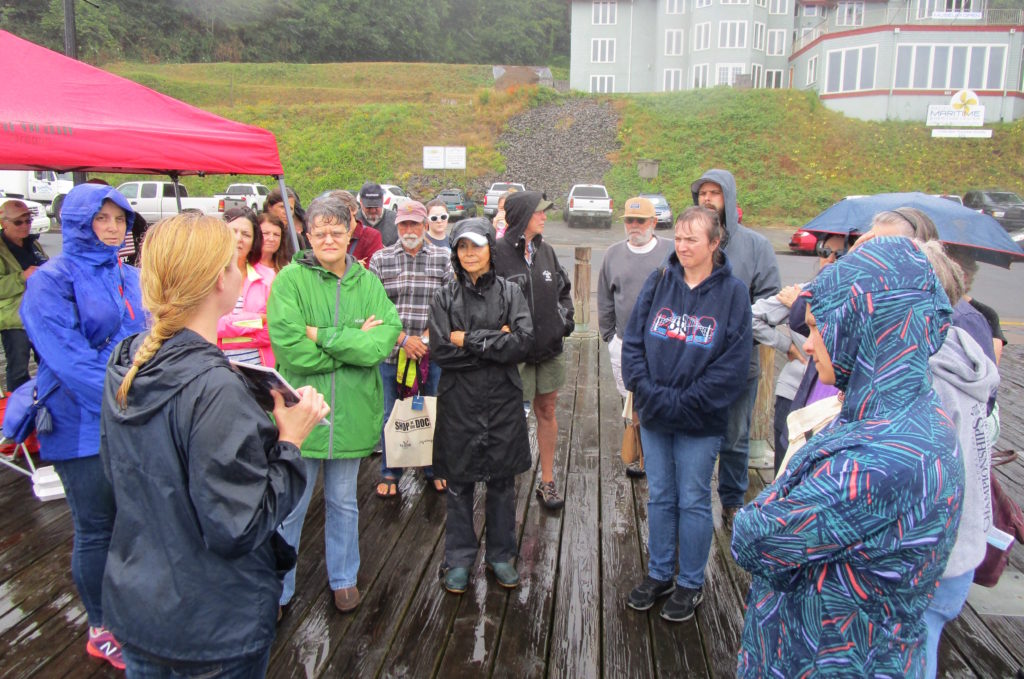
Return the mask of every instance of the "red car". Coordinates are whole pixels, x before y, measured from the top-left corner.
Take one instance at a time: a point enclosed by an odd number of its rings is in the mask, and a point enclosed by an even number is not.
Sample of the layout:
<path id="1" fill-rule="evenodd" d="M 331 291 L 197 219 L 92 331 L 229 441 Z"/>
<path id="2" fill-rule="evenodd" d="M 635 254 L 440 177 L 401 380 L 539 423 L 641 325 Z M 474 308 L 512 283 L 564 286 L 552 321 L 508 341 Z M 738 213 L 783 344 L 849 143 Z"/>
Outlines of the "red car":
<path id="1" fill-rule="evenodd" d="M 815 248 L 818 238 L 818 234 L 809 232 L 799 228 L 793 235 L 789 243 L 790 250 L 794 252 L 812 254 L 815 252 Z"/>

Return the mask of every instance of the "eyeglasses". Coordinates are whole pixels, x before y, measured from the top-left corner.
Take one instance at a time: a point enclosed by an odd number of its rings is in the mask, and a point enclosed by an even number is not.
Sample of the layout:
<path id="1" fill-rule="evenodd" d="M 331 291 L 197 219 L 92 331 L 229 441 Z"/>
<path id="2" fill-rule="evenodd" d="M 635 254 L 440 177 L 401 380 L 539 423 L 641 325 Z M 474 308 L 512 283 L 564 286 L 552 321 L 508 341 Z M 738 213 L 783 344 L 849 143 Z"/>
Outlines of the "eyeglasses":
<path id="1" fill-rule="evenodd" d="M 449 221 L 449 216 L 446 212 L 445 214 L 437 214 L 429 216 L 429 220 L 432 222 L 445 221 Z"/>
<path id="2" fill-rule="evenodd" d="M 27 224 L 31 224 L 32 218 L 24 218 L 22 219 L 10 220 L 14 226 L 22 226 Z"/>
<path id="3" fill-rule="evenodd" d="M 328 236 L 336 242 L 341 240 L 349 235 L 347 231 L 339 230 L 332 230 L 328 231 L 310 232 L 309 238 L 318 242 L 326 240 Z"/>

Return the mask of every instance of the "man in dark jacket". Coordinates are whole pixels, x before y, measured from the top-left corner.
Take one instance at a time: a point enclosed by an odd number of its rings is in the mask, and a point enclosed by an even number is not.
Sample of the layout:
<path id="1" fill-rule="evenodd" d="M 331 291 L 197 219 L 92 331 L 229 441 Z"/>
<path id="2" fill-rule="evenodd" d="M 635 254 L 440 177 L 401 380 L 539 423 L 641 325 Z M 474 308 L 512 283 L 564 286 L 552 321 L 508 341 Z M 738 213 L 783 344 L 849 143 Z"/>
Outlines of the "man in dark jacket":
<path id="1" fill-rule="evenodd" d="M 739 223 L 739 215 L 736 202 L 736 184 L 731 172 L 719 169 L 710 169 L 691 185 L 694 204 L 717 211 L 727 233 L 724 251 L 732 267 L 732 274 L 743 282 L 748 289 L 751 303 L 776 294 L 781 286 L 777 262 L 770 241 Z M 752 413 L 756 397 L 759 372 L 759 353 L 754 351 L 751 355 L 745 393 L 730 408 L 726 432 L 719 454 L 719 496 L 723 509 L 723 526 L 731 531 L 732 518 L 743 504 L 748 482 L 749 434 Z"/>
<path id="2" fill-rule="evenodd" d="M 503 238 L 497 241 L 494 252 L 495 273 L 520 286 L 529 305 L 534 325 L 534 340 L 525 362 L 519 366 L 523 381 L 524 399 L 531 401 L 537 420 L 537 435 L 542 479 L 536 491 L 543 505 L 550 509 L 560 509 L 564 503 L 554 483 L 553 469 L 557 429 L 555 410 L 558 389 L 566 381 L 562 339 L 574 330 L 573 307 L 568 274 L 560 265 L 553 248 L 542 239 L 547 212 L 553 205 L 538 192 L 529 191 L 511 194 L 505 201 L 507 229 Z"/>
<path id="3" fill-rule="evenodd" d="M 379 184 L 372 182 L 366 182 L 360 190 L 359 195 L 360 210 L 356 216 L 358 223 L 366 227 L 375 229 L 380 233 L 383 246 L 390 246 L 398 241 L 398 236 L 395 215 L 393 211 L 383 209 L 383 189 Z"/>

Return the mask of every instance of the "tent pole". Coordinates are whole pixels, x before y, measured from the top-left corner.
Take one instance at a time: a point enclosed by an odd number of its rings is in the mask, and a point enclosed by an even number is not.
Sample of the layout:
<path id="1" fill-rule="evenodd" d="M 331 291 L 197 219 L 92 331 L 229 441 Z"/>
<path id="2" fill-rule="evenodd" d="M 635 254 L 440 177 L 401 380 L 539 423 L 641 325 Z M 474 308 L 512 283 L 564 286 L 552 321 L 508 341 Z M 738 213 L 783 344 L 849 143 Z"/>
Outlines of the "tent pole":
<path id="1" fill-rule="evenodd" d="M 173 182 L 175 189 L 175 193 L 177 212 L 180 214 L 182 211 L 180 191 L 179 175 L 176 173 L 171 173 L 170 176 Z"/>
<path id="2" fill-rule="evenodd" d="M 292 210 L 288 197 L 287 188 L 282 174 L 275 176 L 278 180 L 282 198 L 284 202 L 290 239 L 296 252 L 301 250 L 294 222 Z"/>

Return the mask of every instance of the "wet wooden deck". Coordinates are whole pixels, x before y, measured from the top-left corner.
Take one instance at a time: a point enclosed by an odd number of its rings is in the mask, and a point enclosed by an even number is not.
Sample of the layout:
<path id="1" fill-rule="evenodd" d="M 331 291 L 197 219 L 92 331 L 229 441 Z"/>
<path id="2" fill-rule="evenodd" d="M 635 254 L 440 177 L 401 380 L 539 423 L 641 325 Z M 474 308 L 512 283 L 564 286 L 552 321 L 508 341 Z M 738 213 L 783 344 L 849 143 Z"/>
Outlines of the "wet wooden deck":
<path id="1" fill-rule="evenodd" d="M 665 677 L 733 676 L 748 576 L 730 560 L 728 535 L 717 529 L 707 570 L 706 599 L 694 619 L 676 626 L 660 619 L 655 608 L 643 614 L 625 608 L 625 595 L 643 575 L 646 558 L 646 483 L 627 479 L 617 453 L 621 436 L 620 407 L 605 354 L 594 337 L 571 340 L 568 351 L 568 385 L 559 396 L 556 477 L 568 503 L 563 513 L 546 512 L 533 498 L 536 470 L 517 479 L 520 588 L 511 592 L 500 589 L 478 561 L 469 591 L 460 598 L 443 592 L 437 574 L 443 551 L 444 500 L 414 474 L 403 478 L 401 499 L 385 502 L 372 495 L 380 460 L 371 457 L 362 466 L 359 485 L 362 605 L 347 616 L 335 611 L 327 585 L 322 530 L 325 505 L 318 490 L 307 517 L 295 599 L 280 624 L 269 670 L 270 677 Z M 112 677 L 120 674 L 84 654 L 86 616 L 70 578 L 71 521 L 64 501 L 37 502 L 25 478 L 0 467 L 0 677 Z M 970 605 L 948 628 L 941 649 L 942 676 L 1011 677 L 1024 663 L 1024 618 L 979 615 Z M 1009 346 L 1004 358 L 1000 401 L 1004 412 L 1001 447 L 1024 448 L 1024 347 Z M 1011 494 L 1024 502 L 1024 462 L 999 470 Z M 1024 548 L 1016 549 L 1010 567 L 1024 572 Z M 761 473 L 751 472 L 751 495 L 764 485 Z"/>

